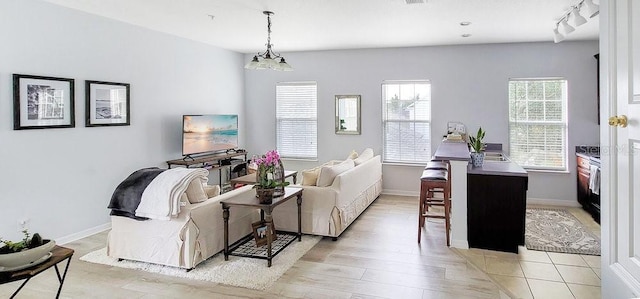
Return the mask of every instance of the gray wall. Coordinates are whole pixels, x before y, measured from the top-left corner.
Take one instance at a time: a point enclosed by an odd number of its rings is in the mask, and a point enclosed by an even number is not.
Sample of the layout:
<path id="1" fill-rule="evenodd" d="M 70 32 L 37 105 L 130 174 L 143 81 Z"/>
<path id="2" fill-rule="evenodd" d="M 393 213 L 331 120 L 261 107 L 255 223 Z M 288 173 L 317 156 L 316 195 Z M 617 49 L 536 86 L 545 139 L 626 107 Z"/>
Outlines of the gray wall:
<path id="1" fill-rule="evenodd" d="M 318 147 L 319 163 L 332 159 L 344 159 L 353 148 L 359 151 L 371 146 L 377 154 L 382 152 L 381 86 L 382 80 L 429 79 L 432 84 L 432 152 L 436 149 L 446 128 L 447 120 L 463 121 L 471 132 L 482 126 L 487 132 L 486 141 L 501 143 L 508 149 L 508 79 L 526 77 L 563 77 L 568 80 L 569 108 L 569 173 L 553 173 L 531 172 L 528 196 L 532 198 L 564 200 L 572 203 L 576 202 L 575 144 L 597 144 L 599 139 L 597 120 L 596 62 L 593 56 L 598 52 L 598 41 L 583 42 L 501 44 L 332 51 L 285 53 L 286 60 L 295 68 L 295 72 L 245 71 L 245 88 L 247 111 L 247 127 L 250 132 L 258 132 L 247 141 L 248 149 L 257 154 L 275 147 L 275 86 L 276 82 L 309 80 L 318 82 Z M 362 136 L 334 135 L 334 97 L 338 94 L 362 94 Z M 422 167 L 385 164 L 383 168 L 383 187 L 387 193 L 417 194 L 419 187 L 417 181 Z M 286 168 L 304 169 L 318 162 L 286 161 Z"/>
<path id="2" fill-rule="evenodd" d="M 118 183 L 136 169 L 152 166 L 167 166 L 163 161 L 181 157 L 181 115 L 199 113 L 240 113 L 241 131 L 245 132 L 243 125 L 243 70 L 244 58 L 241 54 L 69 9 L 44 2 L 31 0 L 0 0 L 0 151 L 0 237 L 17 238 L 17 219 L 31 218 L 30 229 L 48 238 L 65 237 L 109 223 L 107 206 L 112 193 Z M 76 128 L 13 131 L 12 78 L 13 73 L 75 78 Z M 131 83 L 131 126 L 86 128 L 84 124 L 84 80 L 100 80 Z"/>

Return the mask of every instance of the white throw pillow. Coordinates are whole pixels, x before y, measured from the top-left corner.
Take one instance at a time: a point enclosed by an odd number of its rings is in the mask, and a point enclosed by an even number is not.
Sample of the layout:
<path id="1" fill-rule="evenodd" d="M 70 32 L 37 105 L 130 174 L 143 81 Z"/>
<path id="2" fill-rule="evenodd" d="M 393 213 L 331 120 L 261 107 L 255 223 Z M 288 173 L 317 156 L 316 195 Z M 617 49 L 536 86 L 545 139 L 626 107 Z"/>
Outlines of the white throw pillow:
<path id="1" fill-rule="evenodd" d="M 186 193 L 183 193 L 180 198 L 180 206 L 183 207 L 189 205 L 190 205 L 190 204 L 187 197 Z"/>
<path id="2" fill-rule="evenodd" d="M 361 164 L 374 157 L 374 153 L 372 149 L 370 148 L 366 148 L 354 161 L 356 166 L 360 165 Z"/>
<path id="3" fill-rule="evenodd" d="M 329 166 L 342 162 L 342 161 L 330 161 L 318 166 L 310 169 L 304 170 L 301 172 L 303 176 L 302 180 L 301 185 L 306 186 L 316 186 L 317 180 L 320 170 L 321 167 L 325 166 Z"/>
<path id="4" fill-rule="evenodd" d="M 211 198 L 220 195 L 221 189 L 219 185 L 212 185 L 214 186 L 208 185 L 203 185 L 203 188 L 208 198 Z"/>
<path id="5" fill-rule="evenodd" d="M 204 190 L 202 183 L 202 179 L 197 178 L 193 180 L 192 180 L 187 188 L 186 192 L 185 192 L 190 203 L 193 204 L 198 203 L 204 201 L 208 199 L 207 195 Z"/>
<path id="6" fill-rule="evenodd" d="M 353 149 L 349 155 L 348 155 L 347 159 L 349 159 L 356 160 L 354 159 L 358 158 L 358 153 L 354 150 Z"/>
<path id="7" fill-rule="evenodd" d="M 320 172 L 318 176 L 317 185 L 319 187 L 324 187 L 332 185 L 334 180 L 336 176 L 354 167 L 354 160 L 348 159 L 340 163 L 335 165 L 329 166 L 325 166 L 321 167 Z"/>

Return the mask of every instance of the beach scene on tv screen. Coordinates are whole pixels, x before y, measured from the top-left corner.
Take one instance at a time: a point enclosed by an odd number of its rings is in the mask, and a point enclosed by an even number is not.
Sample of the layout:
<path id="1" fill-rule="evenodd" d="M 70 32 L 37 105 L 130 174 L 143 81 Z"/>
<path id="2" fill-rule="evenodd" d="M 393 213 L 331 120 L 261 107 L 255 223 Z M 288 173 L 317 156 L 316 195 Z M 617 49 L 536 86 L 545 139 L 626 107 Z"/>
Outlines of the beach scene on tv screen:
<path id="1" fill-rule="evenodd" d="M 238 127 L 237 115 L 195 115 L 191 116 L 184 116 L 183 129 L 183 155 L 219 151 L 236 148 L 238 143 Z"/>

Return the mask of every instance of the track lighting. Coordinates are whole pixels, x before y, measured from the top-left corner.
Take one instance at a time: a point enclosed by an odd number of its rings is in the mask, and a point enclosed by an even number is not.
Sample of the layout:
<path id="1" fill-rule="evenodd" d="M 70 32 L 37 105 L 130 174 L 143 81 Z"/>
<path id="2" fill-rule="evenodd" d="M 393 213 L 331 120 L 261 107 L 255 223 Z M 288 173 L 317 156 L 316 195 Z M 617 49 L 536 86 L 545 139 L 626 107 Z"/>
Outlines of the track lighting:
<path id="1" fill-rule="evenodd" d="M 572 32 L 576 30 L 575 29 L 573 26 L 569 25 L 567 19 L 565 18 L 560 24 L 562 28 L 565 35 L 567 35 Z"/>
<path id="2" fill-rule="evenodd" d="M 557 43 L 558 43 L 564 40 L 565 37 L 561 34 L 560 35 L 559 31 L 557 27 L 553 30 L 554 32 L 554 42 Z"/>
<path id="3" fill-rule="evenodd" d="M 593 3 L 593 0 L 580 0 L 577 4 L 573 6 L 567 11 L 563 15 L 556 23 L 554 30 L 553 28 L 554 38 L 554 42 L 558 43 L 565 39 L 567 35 L 576 30 L 575 28 L 569 24 L 569 20 L 572 15 L 572 20 L 575 27 L 581 26 L 587 22 L 587 19 L 580 14 L 581 9 L 585 8 L 587 17 L 588 15 L 590 19 L 599 14 L 599 6 Z"/>
<path id="4" fill-rule="evenodd" d="M 571 14 L 573 15 L 573 19 L 575 26 L 580 26 L 586 23 L 587 21 L 584 17 L 580 15 L 579 9 L 576 7 L 574 7 Z"/>
<path id="5" fill-rule="evenodd" d="M 587 15 L 590 17 L 588 18 L 592 18 L 599 14 L 599 7 L 596 3 L 595 5 L 592 0 L 584 0 L 584 6 L 585 4 L 587 11 Z"/>

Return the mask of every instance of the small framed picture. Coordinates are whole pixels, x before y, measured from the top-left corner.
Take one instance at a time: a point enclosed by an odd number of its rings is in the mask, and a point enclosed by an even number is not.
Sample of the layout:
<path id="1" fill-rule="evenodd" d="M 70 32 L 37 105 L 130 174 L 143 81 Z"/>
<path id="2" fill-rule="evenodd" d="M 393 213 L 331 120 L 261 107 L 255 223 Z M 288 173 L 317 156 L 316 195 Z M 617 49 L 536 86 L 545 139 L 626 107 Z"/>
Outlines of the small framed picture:
<path id="1" fill-rule="evenodd" d="M 13 79 L 14 105 L 14 130 L 54 128 L 71 128 L 75 126 L 74 102 L 74 79 L 37 76 L 30 75 L 14 74 Z"/>
<path id="2" fill-rule="evenodd" d="M 268 226 L 266 222 L 257 221 L 259 222 L 252 223 L 253 233 L 257 248 L 267 244 L 267 235 L 268 233 L 272 235 L 272 241 L 277 240 L 277 235 L 275 232 L 275 227 L 272 221 Z"/>
<path id="3" fill-rule="evenodd" d="M 95 81 L 91 81 L 87 80 L 85 86 L 86 100 L 85 109 L 85 127 L 106 126 L 126 126 L 130 125 L 130 84 L 126 83 L 122 83 Z"/>

